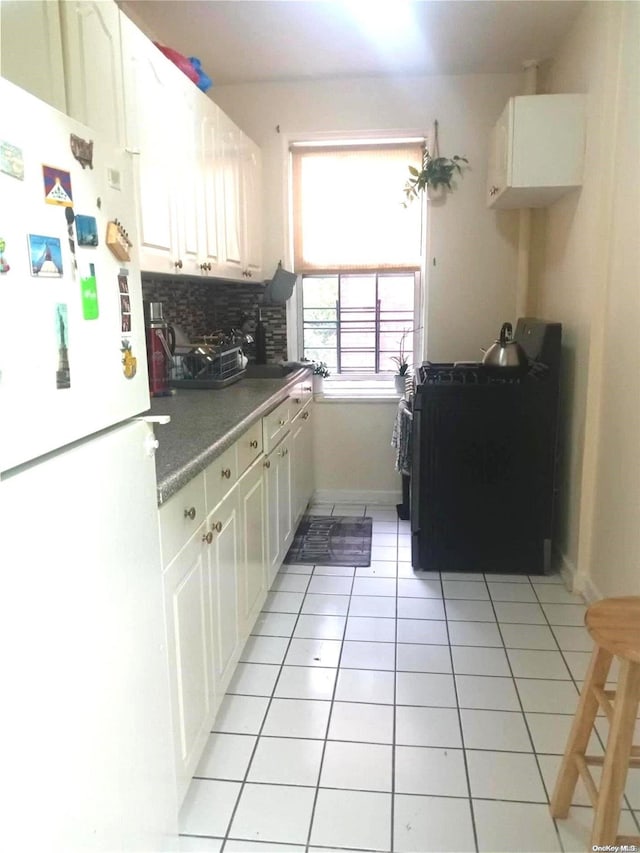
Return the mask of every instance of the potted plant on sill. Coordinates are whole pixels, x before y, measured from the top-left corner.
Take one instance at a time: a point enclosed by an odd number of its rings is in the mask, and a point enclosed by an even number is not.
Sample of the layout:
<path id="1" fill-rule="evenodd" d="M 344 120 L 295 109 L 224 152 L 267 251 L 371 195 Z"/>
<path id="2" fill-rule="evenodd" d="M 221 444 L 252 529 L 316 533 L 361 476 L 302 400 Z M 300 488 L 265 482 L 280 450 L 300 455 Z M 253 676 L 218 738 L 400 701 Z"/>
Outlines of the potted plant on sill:
<path id="1" fill-rule="evenodd" d="M 391 360 L 396 364 L 398 368 L 397 372 L 394 376 L 395 390 L 401 396 L 405 395 L 407 375 L 410 367 L 405 351 L 405 340 L 406 336 L 409 332 L 405 331 L 401 337 L 398 355 L 391 356 Z"/>
<path id="2" fill-rule="evenodd" d="M 314 393 L 322 393 L 324 379 L 330 375 L 330 372 L 325 362 L 321 362 L 314 361 L 313 365 L 312 384 Z"/>
<path id="3" fill-rule="evenodd" d="M 413 166 L 408 166 L 411 177 L 405 184 L 404 189 L 406 200 L 404 206 L 418 197 L 419 193 L 426 191 L 428 196 L 432 200 L 444 199 L 446 192 L 452 192 L 456 185 L 451 183 L 455 175 L 463 175 L 463 170 L 468 164 L 467 158 L 455 154 L 452 158 L 441 157 L 439 153 L 438 130 L 438 122 L 434 121 L 434 131 L 433 154 L 426 147 L 423 155 L 422 168 L 419 170 Z"/>

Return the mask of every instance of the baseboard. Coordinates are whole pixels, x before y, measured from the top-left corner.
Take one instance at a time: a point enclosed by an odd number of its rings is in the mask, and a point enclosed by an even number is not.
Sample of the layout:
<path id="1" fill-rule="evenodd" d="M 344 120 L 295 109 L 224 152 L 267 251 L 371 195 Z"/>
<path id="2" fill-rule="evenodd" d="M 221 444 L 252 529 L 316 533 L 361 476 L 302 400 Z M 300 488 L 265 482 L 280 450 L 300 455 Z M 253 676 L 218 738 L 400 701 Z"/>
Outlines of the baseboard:
<path id="1" fill-rule="evenodd" d="M 353 504 L 381 505 L 394 506 L 402 501 L 402 496 L 400 491 L 391 490 L 387 491 L 383 490 L 321 490 L 314 491 L 312 499 L 312 503 L 323 503 L 342 504 L 346 505 Z"/>
<path id="2" fill-rule="evenodd" d="M 575 564 L 563 552 L 556 552 L 556 556 L 558 560 L 561 575 L 569 590 L 576 594 L 580 594 L 588 605 L 603 598 L 602 594 L 593 582 L 591 578 L 579 571 Z"/>

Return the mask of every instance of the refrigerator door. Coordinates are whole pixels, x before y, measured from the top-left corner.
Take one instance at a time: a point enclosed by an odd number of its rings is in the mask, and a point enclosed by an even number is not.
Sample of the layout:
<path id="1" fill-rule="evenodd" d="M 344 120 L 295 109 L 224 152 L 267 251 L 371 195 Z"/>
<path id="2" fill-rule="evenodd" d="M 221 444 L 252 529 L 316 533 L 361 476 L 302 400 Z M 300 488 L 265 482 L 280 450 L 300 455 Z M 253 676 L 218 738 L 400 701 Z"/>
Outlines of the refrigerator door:
<path id="1" fill-rule="evenodd" d="M 0 470 L 6 470 L 128 418 L 149 408 L 145 337 L 140 278 L 136 255 L 135 217 L 131 156 L 98 138 L 93 132 L 0 77 L 1 128 L 0 139 Z M 106 245 L 108 223 L 121 222 L 134 246 L 124 245 L 132 260 L 118 260 Z M 118 235 L 117 224 L 110 227 Z"/>
<path id="2" fill-rule="evenodd" d="M 143 422 L 128 422 L 5 476 L 0 480 L 0 515 L 3 525 L 0 552 L 4 584 L 0 601 L 0 659 L 3 676 L 2 753 L 3 775 L 10 781 L 4 796 L 3 849 L 15 851 L 164 851 L 177 849 L 177 811 L 154 466 L 151 429 Z"/>

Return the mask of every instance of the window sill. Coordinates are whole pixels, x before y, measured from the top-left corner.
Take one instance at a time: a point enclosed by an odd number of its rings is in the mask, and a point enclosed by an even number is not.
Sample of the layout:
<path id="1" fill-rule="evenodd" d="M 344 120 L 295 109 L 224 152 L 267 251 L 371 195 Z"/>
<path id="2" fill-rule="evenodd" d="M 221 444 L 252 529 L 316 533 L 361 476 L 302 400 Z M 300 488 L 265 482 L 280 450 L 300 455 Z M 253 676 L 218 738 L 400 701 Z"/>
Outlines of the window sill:
<path id="1" fill-rule="evenodd" d="M 322 392 L 314 393 L 314 400 L 321 403 L 340 403 L 345 402 L 362 403 L 396 402 L 401 398 L 394 386 L 392 377 L 377 380 L 363 379 L 341 380 L 343 379 L 325 380 Z"/>

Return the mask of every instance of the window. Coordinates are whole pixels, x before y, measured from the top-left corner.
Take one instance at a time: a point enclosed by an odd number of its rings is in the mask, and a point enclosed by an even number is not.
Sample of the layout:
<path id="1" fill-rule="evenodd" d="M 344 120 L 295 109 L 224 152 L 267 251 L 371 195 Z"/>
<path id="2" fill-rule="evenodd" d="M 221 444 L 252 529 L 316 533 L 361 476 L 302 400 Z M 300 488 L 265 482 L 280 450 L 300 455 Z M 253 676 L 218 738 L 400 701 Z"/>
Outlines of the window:
<path id="1" fill-rule="evenodd" d="M 410 364 L 418 344 L 420 321 L 420 273 L 422 237 L 422 208 L 418 202 L 403 208 L 403 189 L 410 165 L 421 167 L 423 140 L 353 142 L 340 145 L 296 145 L 292 147 L 295 271 L 303 276 L 300 316 L 304 358 L 326 362 L 334 376 L 350 377 L 394 373 L 397 367 L 390 358 L 397 355 L 402 342 Z"/>
<path id="2" fill-rule="evenodd" d="M 373 273 L 342 273 L 334 275 L 303 275 L 303 341 L 305 358 L 326 362 L 331 372 L 340 374 L 393 372 L 398 368 L 390 358 L 397 355 L 402 338 L 409 363 L 413 361 L 414 306 L 420 302 L 415 295 L 419 278 L 418 273 L 387 273 L 379 271 Z"/>

